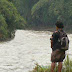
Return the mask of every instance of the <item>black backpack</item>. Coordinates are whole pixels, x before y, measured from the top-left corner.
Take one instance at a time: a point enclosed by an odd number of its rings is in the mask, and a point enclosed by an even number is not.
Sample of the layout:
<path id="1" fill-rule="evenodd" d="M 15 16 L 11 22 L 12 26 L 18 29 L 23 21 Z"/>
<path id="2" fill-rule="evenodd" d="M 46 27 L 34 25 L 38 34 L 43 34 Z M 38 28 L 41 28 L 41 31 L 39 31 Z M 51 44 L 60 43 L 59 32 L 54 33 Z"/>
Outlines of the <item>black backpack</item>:
<path id="1" fill-rule="evenodd" d="M 64 50 L 65 51 L 69 49 L 69 40 L 67 34 L 62 30 L 63 31 L 59 30 L 58 33 L 59 31 L 59 37 L 58 42 L 59 42 L 61 46 L 61 50 Z"/>

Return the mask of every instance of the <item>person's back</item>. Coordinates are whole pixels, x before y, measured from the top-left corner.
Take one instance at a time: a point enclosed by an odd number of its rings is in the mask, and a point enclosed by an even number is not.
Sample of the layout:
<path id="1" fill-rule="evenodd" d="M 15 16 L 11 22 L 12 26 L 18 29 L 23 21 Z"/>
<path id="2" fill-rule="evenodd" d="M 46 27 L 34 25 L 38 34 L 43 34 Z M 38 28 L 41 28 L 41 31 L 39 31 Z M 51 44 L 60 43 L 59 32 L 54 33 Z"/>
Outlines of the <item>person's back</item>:
<path id="1" fill-rule="evenodd" d="M 61 33 L 65 32 L 63 30 L 64 27 L 62 22 L 58 21 L 57 20 L 56 26 L 56 30 L 52 35 L 52 36 L 50 40 L 51 40 L 51 46 L 52 50 L 51 59 L 52 64 L 51 65 L 51 72 L 54 72 L 55 64 L 57 61 L 59 64 L 59 65 L 58 69 L 59 67 L 58 71 L 61 72 L 62 67 L 62 63 L 65 57 L 65 50 L 60 49 L 62 48 L 61 43 L 61 41 L 59 41 L 61 38 Z"/>

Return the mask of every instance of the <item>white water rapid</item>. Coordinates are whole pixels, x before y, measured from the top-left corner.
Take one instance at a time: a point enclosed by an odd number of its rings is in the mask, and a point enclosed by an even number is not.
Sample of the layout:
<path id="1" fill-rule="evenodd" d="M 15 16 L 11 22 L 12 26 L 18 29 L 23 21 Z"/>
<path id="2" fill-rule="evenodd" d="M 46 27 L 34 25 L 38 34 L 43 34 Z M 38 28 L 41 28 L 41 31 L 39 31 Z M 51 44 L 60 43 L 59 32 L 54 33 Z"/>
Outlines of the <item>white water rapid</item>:
<path id="1" fill-rule="evenodd" d="M 15 38 L 12 40 L 7 42 L 1 43 L 0 44 L 0 72 L 28 72 L 32 70 L 35 66 L 35 63 L 38 63 L 40 65 L 49 65 L 51 63 L 50 60 L 50 55 L 51 51 L 50 44 L 50 37 L 52 33 L 48 31 L 32 31 L 28 30 L 30 31 L 26 30 L 17 30 L 15 34 Z M 70 54 L 72 53 L 72 45 L 71 47 L 72 43 L 72 34 L 67 35 L 69 36 L 70 42 L 70 46 L 69 51 L 66 52 Z"/>

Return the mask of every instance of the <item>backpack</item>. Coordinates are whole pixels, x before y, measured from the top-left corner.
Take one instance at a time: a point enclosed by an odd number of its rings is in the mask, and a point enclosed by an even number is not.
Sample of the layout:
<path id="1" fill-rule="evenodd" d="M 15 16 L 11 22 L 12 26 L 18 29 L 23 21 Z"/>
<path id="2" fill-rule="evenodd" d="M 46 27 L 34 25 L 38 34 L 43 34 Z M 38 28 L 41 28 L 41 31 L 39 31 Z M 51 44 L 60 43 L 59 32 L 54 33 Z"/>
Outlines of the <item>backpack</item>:
<path id="1" fill-rule="evenodd" d="M 64 50 L 65 51 L 69 49 L 69 40 L 67 35 L 64 31 L 60 31 L 59 29 L 58 33 L 59 31 L 59 37 L 58 42 L 59 42 L 61 46 L 61 50 Z"/>

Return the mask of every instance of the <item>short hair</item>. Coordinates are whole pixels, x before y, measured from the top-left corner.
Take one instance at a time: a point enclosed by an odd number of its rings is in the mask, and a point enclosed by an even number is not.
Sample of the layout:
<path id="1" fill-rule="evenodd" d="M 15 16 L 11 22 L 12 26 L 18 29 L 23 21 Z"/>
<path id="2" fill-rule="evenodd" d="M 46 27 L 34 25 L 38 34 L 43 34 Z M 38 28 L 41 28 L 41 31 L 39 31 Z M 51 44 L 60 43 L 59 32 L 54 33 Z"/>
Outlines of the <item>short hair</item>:
<path id="1" fill-rule="evenodd" d="M 58 21 L 54 24 L 59 28 L 64 28 L 64 26 L 62 22 L 60 21 Z"/>

